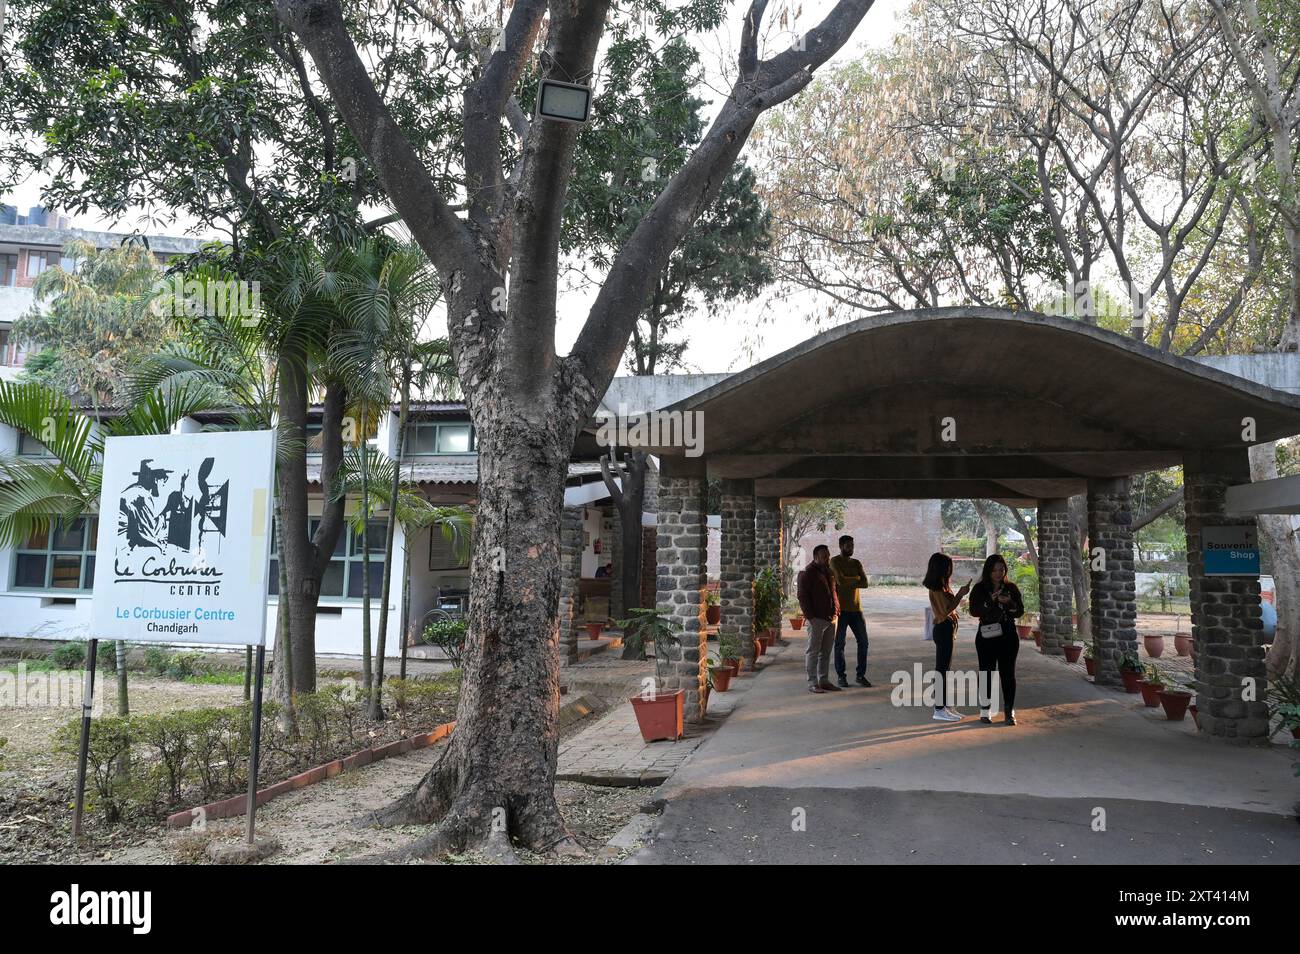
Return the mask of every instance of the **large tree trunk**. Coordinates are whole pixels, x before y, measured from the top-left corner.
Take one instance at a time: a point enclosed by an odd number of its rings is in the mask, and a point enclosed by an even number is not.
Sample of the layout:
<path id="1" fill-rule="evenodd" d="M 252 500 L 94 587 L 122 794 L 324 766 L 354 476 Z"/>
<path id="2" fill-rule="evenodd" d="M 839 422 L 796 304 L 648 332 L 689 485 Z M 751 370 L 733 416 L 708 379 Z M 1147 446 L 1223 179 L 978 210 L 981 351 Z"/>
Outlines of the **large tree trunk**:
<path id="1" fill-rule="evenodd" d="M 559 706 L 558 608 L 560 584 L 559 528 L 572 434 L 555 411 L 484 395 L 474 415 L 478 445 L 479 498 L 474 525 L 468 629 L 455 731 L 441 758 L 416 789 L 380 816 L 381 823 L 400 824 L 441 821 L 439 828 L 411 848 L 417 854 L 458 849 L 470 839 L 506 830 L 536 851 L 558 846 L 569 838 L 554 798 Z"/>
<path id="2" fill-rule="evenodd" d="M 1265 661 L 1270 678 L 1295 674 L 1297 667 L 1297 635 L 1300 631 L 1300 551 L 1297 547 L 1295 518 L 1290 515 L 1268 514 L 1258 517 L 1260 528 L 1268 541 L 1273 561 L 1274 599 L 1277 612 L 1277 631 Z M 1275 443 L 1252 446 L 1249 451 L 1252 481 L 1270 480 L 1278 477 Z"/>

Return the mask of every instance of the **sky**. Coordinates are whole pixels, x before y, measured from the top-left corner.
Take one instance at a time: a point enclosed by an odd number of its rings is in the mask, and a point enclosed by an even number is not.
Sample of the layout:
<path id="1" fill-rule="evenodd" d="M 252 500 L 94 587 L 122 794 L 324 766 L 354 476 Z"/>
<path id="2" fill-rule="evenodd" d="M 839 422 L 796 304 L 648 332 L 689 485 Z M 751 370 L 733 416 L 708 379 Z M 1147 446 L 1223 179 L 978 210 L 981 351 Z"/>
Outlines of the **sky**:
<path id="1" fill-rule="evenodd" d="M 753 301 L 711 313 L 700 311 L 688 321 L 687 333 L 690 343 L 684 357 L 687 371 L 730 372 L 776 354 L 809 337 L 814 331 L 799 315 L 806 314 L 815 296 L 802 290 L 791 299 L 777 304 L 769 291 Z M 794 35 L 816 24 L 833 5 L 833 0 L 791 0 L 770 4 L 767 20 L 771 29 L 762 52 L 767 56 L 789 45 Z M 887 46 L 897 31 L 897 20 L 912 0 L 877 0 L 851 40 L 831 64 L 853 57 L 859 50 Z M 725 88 L 723 69 L 734 60 L 742 15 L 747 3 L 733 3 L 725 28 L 702 42 L 701 50 L 706 69 L 706 82 L 711 88 Z M 578 335 L 596 291 L 562 280 L 558 304 L 557 351 L 566 353 Z M 148 227 L 140 214 L 115 221 L 93 213 L 73 219 L 74 227 L 130 232 L 140 227 L 150 232 L 218 239 L 218 234 L 194 229 L 192 221 L 178 216 L 171 227 Z M 44 177 L 33 176 L 0 199 L 23 210 L 39 204 Z M 783 6 L 794 16 L 790 31 L 776 29 Z"/>

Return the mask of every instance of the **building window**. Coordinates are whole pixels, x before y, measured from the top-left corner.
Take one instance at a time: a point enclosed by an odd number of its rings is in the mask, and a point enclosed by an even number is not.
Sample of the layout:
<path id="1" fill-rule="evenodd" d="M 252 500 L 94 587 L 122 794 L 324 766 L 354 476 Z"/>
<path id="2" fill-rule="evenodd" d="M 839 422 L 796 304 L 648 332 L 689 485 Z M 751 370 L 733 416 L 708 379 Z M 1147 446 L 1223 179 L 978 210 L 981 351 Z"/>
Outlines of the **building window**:
<path id="1" fill-rule="evenodd" d="M 69 523 L 59 520 L 53 521 L 46 531 L 34 533 L 24 545 L 15 551 L 14 572 L 12 590 L 48 590 L 91 591 L 94 579 L 97 518 L 82 518 Z"/>
<path id="2" fill-rule="evenodd" d="M 60 261 L 60 253 L 56 251 L 43 251 L 29 249 L 27 253 L 27 266 L 26 271 L 27 277 L 36 277 L 49 268 L 58 265 Z"/>
<path id="3" fill-rule="evenodd" d="M 13 287 L 16 283 L 18 268 L 18 256 L 15 254 L 0 254 L 0 286 L 7 287 Z"/>
<path id="4" fill-rule="evenodd" d="M 26 433 L 19 433 L 19 438 L 18 453 L 21 456 L 32 457 L 54 457 L 46 446 Z"/>
<path id="5" fill-rule="evenodd" d="M 330 562 L 321 580 L 320 596 L 325 598 L 361 600 L 364 572 L 364 558 L 361 545 L 362 537 L 349 523 L 341 534 Z M 380 596 L 383 576 L 385 538 L 387 522 L 383 520 L 372 520 L 367 523 L 366 544 L 370 554 L 370 595 L 376 599 Z M 276 537 L 273 527 L 270 565 L 269 594 L 278 595 L 278 554 Z M 320 523 L 319 517 L 309 520 L 309 532 L 314 535 Z"/>
<path id="6" fill-rule="evenodd" d="M 472 425 L 462 422 L 454 423 L 424 423 L 412 425 L 408 437 L 410 452 L 417 455 L 446 454 L 470 454 L 476 451 L 475 433 Z"/>

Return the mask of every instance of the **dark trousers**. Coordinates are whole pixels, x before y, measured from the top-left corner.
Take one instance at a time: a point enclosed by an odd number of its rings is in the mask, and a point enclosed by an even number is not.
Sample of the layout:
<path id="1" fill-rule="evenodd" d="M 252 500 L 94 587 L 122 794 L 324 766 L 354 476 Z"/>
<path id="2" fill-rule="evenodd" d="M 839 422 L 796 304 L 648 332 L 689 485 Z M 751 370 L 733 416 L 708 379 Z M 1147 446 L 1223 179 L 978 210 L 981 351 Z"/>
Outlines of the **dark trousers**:
<path id="1" fill-rule="evenodd" d="M 1003 635 L 989 638 L 979 635 L 974 639 L 980 673 L 980 709 L 991 708 L 991 672 L 998 671 L 1005 712 L 1009 713 L 1014 710 L 1016 689 L 1015 662 L 1018 655 L 1020 641 L 1012 624 L 1004 624 Z"/>
<path id="2" fill-rule="evenodd" d="M 835 634 L 834 651 L 834 663 L 837 674 L 841 680 L 846 679 L 846 668 L 845 651 L 847 630 L 852 629 L 856 640 L 857 652 L 856 675 L 858 679 L 865 679 L 868 650 L 868 638 L 863 613 L 859 611 L 847 611 L 840 614 Z"/>
<path id="3" fill-rule="evenodd" d="M 935 670 L 937 675 L 936 684 L 936 696 L 935 711 L 942 709 L 946 706 L 945 695 L 946 676 L 951 666 L 955 640 L 955 627 L 951 620 L 946 619 L 935 625 L 932 631 L 936 654 Z"/>

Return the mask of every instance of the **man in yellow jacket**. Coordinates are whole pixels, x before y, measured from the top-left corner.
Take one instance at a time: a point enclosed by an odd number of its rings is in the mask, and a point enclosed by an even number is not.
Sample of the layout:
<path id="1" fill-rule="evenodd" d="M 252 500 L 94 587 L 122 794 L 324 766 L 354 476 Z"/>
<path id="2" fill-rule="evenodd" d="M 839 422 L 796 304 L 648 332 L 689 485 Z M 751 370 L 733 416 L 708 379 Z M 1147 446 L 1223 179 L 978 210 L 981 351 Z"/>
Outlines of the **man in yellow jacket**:
<path id="1" fill-rule="evenodd" d="M 854 549 L 854 540 L 852 536 L 844 535 L 839 538 L 839 554 L 831 559 L 830 564 L 835 580 L 840 613 L 836 629 L 834 645 L 834 663 L 840 687 L 849 687 L 846 672 L 845 647 L 847 630 L 852 628 L 857 646 L 856 683 L 860 686 L 871 688 L 872 684 L 866 677 L 868 649 L 868 638 L 859 593 L 869 585 L 862 563 L 853 557 Z"/>

